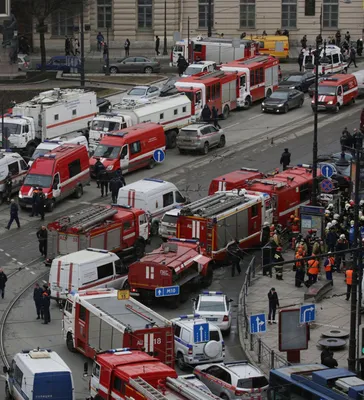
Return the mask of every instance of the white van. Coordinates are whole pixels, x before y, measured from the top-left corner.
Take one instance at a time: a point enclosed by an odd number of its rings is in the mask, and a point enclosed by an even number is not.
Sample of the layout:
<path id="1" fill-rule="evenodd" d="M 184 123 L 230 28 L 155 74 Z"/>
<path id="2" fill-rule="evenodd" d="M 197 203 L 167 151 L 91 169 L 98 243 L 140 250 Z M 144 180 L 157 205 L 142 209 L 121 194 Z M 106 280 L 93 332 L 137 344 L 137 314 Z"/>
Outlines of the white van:
<path id="1" fill-rule="evenodd" d="M 217 66 L 215 61 L 199 61 L 192 64 L 190 64 L 184 72 L 182 76 L 183 77 L 188 77 L 203 72 L 212 72 L 216 70 Z"/>
<path id="2" fill-rule="evenodd" d="M 351 74 L 355 76 L 357 81 L 358 87 L 358 94 L 359 96 L 363 96 L 364 94 L 364 70 L 358 70 L 360 71 L 351 72 Z"/>
<path id="3" fill-rule="evenodd" d="M 167 211 L 163 216 L 160 222 L 159 227 L 159 236 L 163 238 L 163 239 L 167 239 L 170 237 L 176 237 L 176 234 L 178 218 L 180 214 L 180 208 L 174 208 L 174 209 Z"/>
<path id="4" fill-rule="evenodd" d="M 128 288 L 128 279 L 127 281 L 128 268 L 124 265 L 116 254 L 105 250 L 90 248 L 76 252 L 54 259 L 51 265 L 49 277 L 49 287 L 51 290 L 51 297 L 62 303 L 66 301 L 68 292 L 84 290 L 91 288 L 107 288 L 124 289 Z"/>
<path id="5" fill-rule="evenodd" d="M 158 179 L 146 178 L 125 186 L 119 189 L 117 203 L 119 205 L 128 205 L 134 208 L 138 208 L 143 210 L 150 214 L 151 220 L 151 235 L 157 235 L 158 233 L 160 220 L 164 213 L 186 202 L 186 198 L 182 196 L 176 186 L 172 183 Z"/>
<path id="6" fill-rule="evenodd" d="M 36 159 L 50 152 L 56 148 L 63 144 L 75 144 L 84 145 L 88 151 L 88 142 L 86 137 L 84 136 L 77 136 L 77 137 L 70 139 L 64 140 L 60 139 L 46 140 L 38 145 L 32 156 L 28 162 L 28 165 L 31 166 L 35 159 Z"/>

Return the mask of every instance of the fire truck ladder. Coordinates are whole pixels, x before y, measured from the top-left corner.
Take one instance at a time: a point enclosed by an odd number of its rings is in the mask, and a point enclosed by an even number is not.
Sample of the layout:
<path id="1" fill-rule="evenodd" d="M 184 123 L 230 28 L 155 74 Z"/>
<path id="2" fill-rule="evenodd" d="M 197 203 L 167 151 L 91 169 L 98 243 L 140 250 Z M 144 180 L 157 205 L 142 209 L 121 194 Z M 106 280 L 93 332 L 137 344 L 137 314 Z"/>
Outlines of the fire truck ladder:
<path id="1" fill-rule="evenodd" d="M 277 188 L 280 188 L 288 185 L 287 184 L 286 182 L 279 182 L 271 180 L 265 179 L 255 179 L 251 182 L 254 183 L 261 183 L 265 185 L 271 185 Z"/>
<path id="2" fill-rule="evenodd" d="M 177 378 L 178 379 L 167 377 L 167 386 L 172 389 L 180 393 L 190 400 L 216 400 L 221 398 L 214 395 L 204 390 L 200 387 L 195 386 L 194 384 L 187 381 L 183 379 Z"/>
<path id="3" fill-rule="evenodd" d="M 202 208 L 198 213 L 201 217 L 206 218 L 211 217 L 219 213 L 238 205 L 242 204 L 244 197 L 227 197 L 226 200 L 221 203 L 215 204 L 214 205 L 210 207 Z"/>
<path id="4" fill-rule="evenodd" d="M 166 336 L 166 342 L 165 353 L 166 351 L 165 364 L 171 366 L 172 366 L 174 359 L 174 336 L 171 332 L 167 331 Z"/>
<path id="5" fill-rule="evenodd" d="M 84 230 L 95 224 L 103 221 L 106 219 L 111 217 L 117 213 L 117 209 L 105 207 L 104 205 L 97 205 L 90 207 L 74 213 L 69 216 L 65 216 L 60 218 L 56 221 L 63 230 L 71 228 L 79 229 L 80 230 Z"/>
<path id="6" fill-rule="evenodd" d="M 226 74 L 222 71 L 215 71 L 203 75 L 195 79 L 198 80 L 202 80 L 212 78 L 218 78 L 223 76 Z"/>
<path id="7" fill-rule="evenodd" d="M 140 377 L 134 379 L 132 378 L 129 379 L 129 383 L 149 400 L 168 400 L 168 398 L 161 393 L 151 385 L 145 381 L 145 380 Z"/>
<path id="8" fill-rule="evenodd" d="M 226 193 L 224 192 L 225 193 L 220 193 L 209 196 L 196 201 L 186 206 L 182 207 L 180 211 L 181 215 L 187 216 L 192 215 L 202 208 L 215 204 L 221 203 L 221 199 L 222 200 L 226 198 Z"/>

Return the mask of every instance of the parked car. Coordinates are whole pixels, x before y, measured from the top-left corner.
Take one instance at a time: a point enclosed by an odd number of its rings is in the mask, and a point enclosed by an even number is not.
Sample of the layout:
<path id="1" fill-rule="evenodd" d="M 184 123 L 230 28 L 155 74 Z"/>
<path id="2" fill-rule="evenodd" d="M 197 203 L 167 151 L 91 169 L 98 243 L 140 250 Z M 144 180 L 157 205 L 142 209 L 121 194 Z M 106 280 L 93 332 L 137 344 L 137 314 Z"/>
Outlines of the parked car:
<path id="1" fill-rule="evenodd" d="M 147 74 L 160 72 L 161 68 L 160 64 L 157 60 L 153 58 L 139 57 L 125 57 L 127 58 L 120 59 L 114 62 L 110 63 L 109 68 L 110 73 L 114 74 L 117 73 L 145 73 Z M 104 72 L 106 71 L 107 66 L 105 65 L 103 66 Z"/>
<path id="2" fill-rule="evenodd" d="M 279 89 L 271 94 L 272 95 L 267 98 L 262 102 L 261 106 L 262 112 L 287 113 L 291 108 L 301 107 L 304 102 L 304 93 L 300 91 L 293 89 Z"/>
<path id="3" fill-rule="evenodd" d="M 289 77 L 284 78 L 282 82 L 278 83 L 280 88 L 284 88 L 295 89 L 303 92 L 307 92 L 309 88 L 315 80 L 315 75 L 311 72 L 304 72 L 300 73 L 296 73 L 288 76 Z"/>
<path id="4" fill-rule="evenodd" d="M 17 57 L 18 69 L 20 71 L 26 72 L 32 68 L 32 63 L 30 58 L 29 55 L 19 53 Z"/>
<path id="5" fill-rule="evenodd" d="M 153 98 L 158 97 L 160 93 L 160 89 L 158 87 L 154 86 L 135 86 L 127 92 L 124 96 L 122 100 L 122 102 L 147 102 L 149 99 Z"/>
<path id="6" fill-rule="evenodd" d="M 51 58 L 46 64 L 46 70 L 49 71 L 62 71 L 65 73 L 70 73 L 71 69 L 71 65 L 75 65 L 75 67 L 79 72 L 81 65 L 79 57 L 73 56 L 67 56 L 61 55 L 63 56 L 57 56 L 51 57 Z M 35 69 L 40 70 L 41 68 L 41 64 L 37 64 Z"/>

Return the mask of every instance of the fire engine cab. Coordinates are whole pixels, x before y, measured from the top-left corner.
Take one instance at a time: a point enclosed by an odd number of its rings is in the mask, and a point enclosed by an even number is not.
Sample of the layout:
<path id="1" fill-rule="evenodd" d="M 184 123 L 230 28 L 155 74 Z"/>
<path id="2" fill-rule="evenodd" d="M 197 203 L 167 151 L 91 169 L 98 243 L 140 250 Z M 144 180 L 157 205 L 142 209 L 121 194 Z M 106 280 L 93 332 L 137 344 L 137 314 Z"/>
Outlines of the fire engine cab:
<path id="1" fill-rule="evenodd" d="M 195 121 L 199 120 L 204 105 L 207 104 L 210 109 L 215 106 L 219 114 L 223 116 L 225 120 L 228 116 L 230 111 L 237 108 L 236 96 L 237 90 L 237 75 L 234 73 L 227 73 L 220 71 L 208 73 L 201 73 L 185 78 L 178 80 L 175 84 L 176 88 L 181 92 L 185 93 L 191 102 L 191 108 L 192 120 Z"/>
<path id="2" fill-rule="evenodd" d="M 191 203 L 181 208 L 177 226 L 177 237 L 187 239 L 198 239 L 201 245 L 206 251 L 206 255 L 217 261 L 224 261 L 227 248 L 232 243 L 236 237 L 239 241 L 240 248 L 250 248 L 259 244 L 261 228 L 263 223 L 272 221 L 272 212 L 270 196 L 264 193 L 256 193 L 242 189 L 216 193 Z"/>
<path id="3" fill-rule="evenodd" d="M 275 57 L 264 55 L 238 60 L 227 63 L 221 66 L 221 71 L 231 72 L 235 72 L 238 74 L 237 93 L 237 103 L 239 107 L 248 108 L 252 105 L 252 103 L 270 96 L 278 87 L 279 79 L 279 61 Z"/>

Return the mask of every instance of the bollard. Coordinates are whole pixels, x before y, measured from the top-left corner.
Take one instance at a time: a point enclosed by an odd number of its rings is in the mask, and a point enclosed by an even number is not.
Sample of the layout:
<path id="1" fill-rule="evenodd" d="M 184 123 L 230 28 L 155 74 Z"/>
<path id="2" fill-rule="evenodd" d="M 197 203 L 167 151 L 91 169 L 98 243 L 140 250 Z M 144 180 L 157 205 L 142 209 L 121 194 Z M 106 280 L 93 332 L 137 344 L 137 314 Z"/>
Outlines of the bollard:
<path id="1" fill-rule="evenodd" d="M 261 364 L 262 349 L 262 345 L 261 338 L 258 338 L 258 363 Z"/>
<path id="2" fill-rule="evenodd" d="M 271 350 L 271 358 L 270 369 L 274 369 L 274 357 L 275 355 L 274 350 Z"/>

